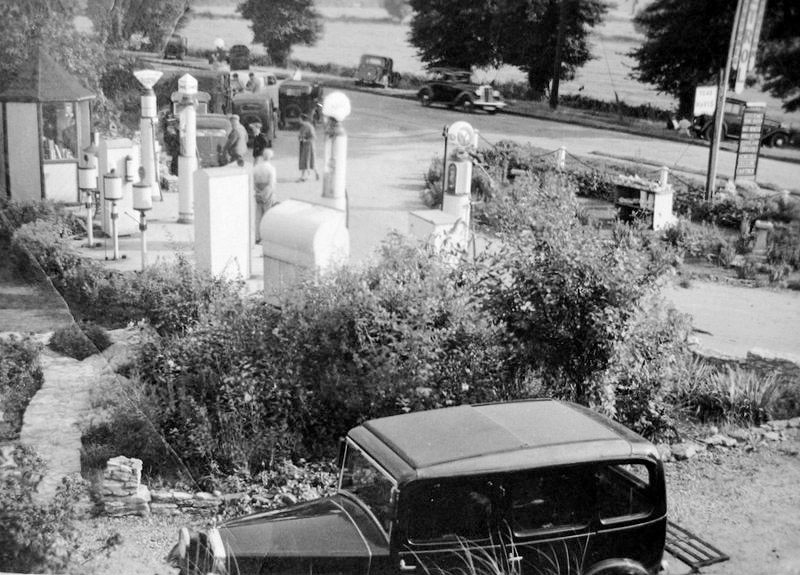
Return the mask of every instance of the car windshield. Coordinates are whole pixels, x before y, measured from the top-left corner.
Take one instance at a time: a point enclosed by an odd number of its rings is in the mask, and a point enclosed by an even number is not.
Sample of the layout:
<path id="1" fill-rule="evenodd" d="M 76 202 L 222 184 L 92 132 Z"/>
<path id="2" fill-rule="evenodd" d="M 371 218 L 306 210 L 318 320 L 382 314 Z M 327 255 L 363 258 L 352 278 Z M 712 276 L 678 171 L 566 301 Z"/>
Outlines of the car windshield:
<path id="1" fill-rule="evenodd" d="M 382 470 L 353 443 L 348 442 L 340 479 L 340 490 L 353 494 L 365 504 L 376 517 L 384 530 L 388 533 L 390 530 L 393 506 L 393 491 L 395 484 Z"/>
<path id="2" fill-rule="evenodd" d="M 383 66 L 384 64 L 384 60 L 383 58 L 375 57 L 365 57 L 363 63 L 368 65 L 379 66 Z"/>

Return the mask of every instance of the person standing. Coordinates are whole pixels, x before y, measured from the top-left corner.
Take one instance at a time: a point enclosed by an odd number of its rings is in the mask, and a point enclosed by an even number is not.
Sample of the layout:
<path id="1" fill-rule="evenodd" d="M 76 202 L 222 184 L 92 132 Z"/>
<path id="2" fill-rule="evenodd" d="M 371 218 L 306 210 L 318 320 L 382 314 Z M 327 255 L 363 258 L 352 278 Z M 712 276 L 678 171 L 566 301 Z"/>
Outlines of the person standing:
<path id="1" fill-rule="evenodd" d="M 239 166 L 244 166 L 244 156 L 247 150 L 248 135 L 245 129 L 241 124 L 239 120 L 239 116 L 234 114 L 229 117 L 231 125 L 231 130 L 228 135 L 224 150 L 229 162 L 235 162 Z"/>
<path id="2" fill-rule="evenodd" d="M 277 178 L 276 170 L 271 161 L 274 156 L 274 151 L 270 148 L 265 148 L 260 156 L 256 156 L 253 172 L 254 191 L 256 204 L 255 223 L 255 238 L 256 243 L 260 243 L 261 239 L 260 234 L 260 224 L 266 211 L 276 204 L 275 197 Z"/>
<path id="3" fill-rule="evenodd" d="M 230 83 L 231 90 L 234 95 L 244 91 L 244 87 L 241 82 L 239 78 L 238 73 L 234 72 L 231 76 Z"/>
<path id="4" fill-rule="evenodd" d="M 319 175 L 316 168 L 315 161 L 315 129 L 307 114 L 302 114 L 298 132 L 299 148 L 299 159 L 300 181 L 305 181 L 312 170 L 319 181 Z"/>
<path id="5" fill-rule="evenodd" d="M 249 75 L 248 79 L 245 85 L 245 90 L 249 92 L 255 92 L 256 90 L 256 80 L 254 72 L 250 72 Z"/>
<path id="6" fill-rule="evenodd" d="M 272 141 L 262 132 L 262 124 L 259 122 L 254 122 L 250 124 L 250 128 L 253 134 L 253 145 L 252 143 L 254 163 L 262 156 L 262 152 L 267 148 L 272 148 Z"/>

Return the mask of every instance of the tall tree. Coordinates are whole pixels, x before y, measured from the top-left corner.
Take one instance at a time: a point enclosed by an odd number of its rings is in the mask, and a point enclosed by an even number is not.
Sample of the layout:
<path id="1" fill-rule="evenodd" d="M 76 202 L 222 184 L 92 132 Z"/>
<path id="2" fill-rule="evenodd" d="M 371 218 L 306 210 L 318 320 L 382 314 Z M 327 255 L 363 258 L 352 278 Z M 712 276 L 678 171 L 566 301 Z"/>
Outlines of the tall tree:
<path id="1" fill-rule="evenodd" d="M 609 7 L 603 0 L 528 0 L 522 1 L 506 0 L 502 13 L 504 34 L 502 51 L 506 63 L 517 66 L 527 74 L 529 85 L 533 98 L 541 98 L 546 94 L 555 76 L 556 47 L 559 40 L 559 10 L 563 8 L 563 35 L 560 48 L 560 80 L 572 80 L 577 70 L 592 58 L 588 40 L 592 28 L 600 24 Z"/>
<path id="2" fill-rule="evenodd" d="M 243 17 L 250 20 L 254 40 L 264 45 L 272 61 L 278 65 L 285 65 L 290 54 L 292 46 L 298 44 L 313 45 L 322 33 L 321 15 L 315 10 L 313 0 L 247 0 L 238 5 L 238 9 Z"/>
<path id="3" fill-rule="evenodd" d="M 113 46 L 123 46 L 137 34 L 147 38 L 153 46 L 162 49 L 168 37 L 187 22 L 190 10 L 190 0 L 88 0 L 86 12 L 93 23 L 96 31 L 106 44 Z"/>
<path id="4" fill-rule="evenodd" d="M 690 115 L 692 111 L 695 87 L 716 80 L 719 71 L 725 64 L 737 0 L 655 0 L 634 17 L 634 25 L 646 36 L 643 45 L 629 53 L 637 62 L 631 75 L 639 81 L 655 85 L 659 91 L 672 95 L 679 100 L 679 114 Z"/>
<path id="5" fill-rule="evenodd" d="M 408 0 L 383 0 L 383 6 L 392 18 L 398 21 L 404 20 L 411 10 Z"/>
<path id="6" fill-rule="evenodd" d="M 77 12 L 77 2 L 68 0 L 28 0 L 24 2 L 0 2 L 0 89 L 4 87 L 6 81 L 14 76 L 19 69 L 27 60 L 31 49 L 40 45 L 58 61 L 67 70 L 80 79 L 88 89 L 99 92 L 100 88 L 100 77 L 104 68 L 104 51 L 101 45 L 88 36 L 77 31 L 72 23 Z"/>
<path id="7" fill-rule="evenodd" d="M 800 4 L 795 0 L 769 0 L 762 34 L 761 51 L 759 62 L 759 69 L 764 75 L 764 87 L 774 96 L 783 99 L 783 106 L 786 111 L 795 111 L 800 109 Z"/>
<path id="8" fill-rule="evenodd" d="M 411 24 L 410 42 L 416 46 L 421 59 L 430 66 L 448 65 L 461 67 L 510 65 L 517 66 L 527 73 L 529 86 L 534 97 L 542 97 L 547 91 L 554 76 L 555 47 L 558 36 L 559 0 L 411 0 L 410 3 L 415 12 Z M 559 78 L 567 80 L 573 78 L 576 70 L 591 58 L 588 42 L 590 28 L 600 23 L 608 7 L 603 0 L 563 0 L 565 13 L 564 39 L 561 48 L 562 64 Z"/>

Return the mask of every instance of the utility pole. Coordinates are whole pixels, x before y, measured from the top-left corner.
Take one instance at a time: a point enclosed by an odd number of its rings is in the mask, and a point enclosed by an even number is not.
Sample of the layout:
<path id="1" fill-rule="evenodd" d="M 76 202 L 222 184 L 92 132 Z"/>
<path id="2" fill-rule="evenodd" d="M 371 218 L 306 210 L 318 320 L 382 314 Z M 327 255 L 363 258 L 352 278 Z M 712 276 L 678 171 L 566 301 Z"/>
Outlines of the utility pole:
<path id="1" fill-rule="evenodd" d="M 726 60 L 724 66 L 720 71 L 718 81 L 717 99 L 709 156 L 705 194 L 705 199 L 709 202 L 713 197 L 716 185 L 717 163 L 723 123 L 724 108 L 730 76 L 734 47 L 736 43 L 737 28 L 744 1 L 738 0 L 731 33 Z"/>
<path id="2" fill-rule="evenodd" d="M 566 4 L 567 0 L 560 0 L 559 5 L 559 14 L 557 36 L 554 57 L 554 64 L 552 85 L 551 87 L 549 104 L 552 109 L 557 109 L 558 105 L 559 90 L 559 86 L 562 63 L 562 45 L 564 41 L 566 22 Z"/>

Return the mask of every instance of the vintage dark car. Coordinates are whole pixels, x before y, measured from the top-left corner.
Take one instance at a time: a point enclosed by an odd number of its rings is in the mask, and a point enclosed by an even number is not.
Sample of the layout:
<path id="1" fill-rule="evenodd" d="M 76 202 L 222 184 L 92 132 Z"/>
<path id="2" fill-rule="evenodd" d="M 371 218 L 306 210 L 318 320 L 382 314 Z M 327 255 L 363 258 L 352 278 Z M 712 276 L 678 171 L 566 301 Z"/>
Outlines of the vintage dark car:
<path id="1" fill-rule="evenodd" d="M 745 101 L 733 98 L 726 98 L 726 101 L 723 114 L 722 139 L 739 139 L 741 134 L 744 111 L 747 104 Z M 778 148 L 788 145 L 791 139 L 791 131 L 777 120 L 765 117 L 763 123 L 761 133 L 761 144 Z M 692 132 L 698 137 L 711 140 L 714 128 L 714 115 L 703 115 L 695 118 L 692 125 Z"/>
<path id="2" fill-rule="evenodd" d="M 233 45 L 228 52 L 228 61 L 231 70 L 248 70 L 250 67 L 250 49 L 244 45 Z"/>
<path id="3" fill-rule="evenodd" d="M 198 113 L 196 117 L 196 142 L 199 167 L 214 167 L 224 165 L 228 162 L 224 149 L 231 126 L 228 116 L 220 114 L 212 114 Z M 163 139 L 165 150 L 170 156 L 169 172 L 173 175 L 178 175 L 178 157 L 180 153 L 181 135 L 179 118 L 174 113 L 164 117 L 162 121 Z"/>
<path id="4" fill-rule="evenodd" d="M 187 53 L 188 45 L 187 37 L 177 34 L 172 34 L 167 41 L 164 50 L 164 59 L 174 59 L 183 60 Z"/>
<path id="5" fill-rule="evenodd" d="M 261 123 L 262 127 L 262 132 L 271 142 L 275 137 L 277 118 L 277 111 L 273 107 L 269 93 L 265 91 L 256 93 L 250 92 L 242 92 L 233 96 L 233 113 L 238 115 L 242 125 L 248 128 L 249 140 L 249 144 L 252 144 L 253 134 L 249 127 L 255 122 Z"/>
<path id="6" fill-rule="evenodd" d="M 381 86 L 385 88 L 395 87 L 400 79 L 400 74 L 393 71 L 393 60 L 387 57 L 367 54 L 363 54 L 361 58 L 356 74 L 356 84 L 368 86 Z"/>
<path id="7" fill-rule="evenodd" d="M 466 112 L 470 112 L 476 109 L 481 109 L 492 115 L 507 105 L 499 91 L 489 84 L 481 85 L 471 82 L 471 73 L 467 70 L 463 70 L 448 68 L 433 68 L 429 70 L 431 77 L 417 93 L 417 97 L 423 106 L 428 106 L 434 103 L 442 103 L 451 108 L 457 107 Z"/>
<path id="8" fill-rule="evenodd" d="M 484 572 L 529 575 L 571 573 L 645 575 L 660 572 L 672 526 L 667 519 L 664 469 L 657 448 L 641 436 L 585 407 L 553 400 L 532 400 L 453 407 L 370 420 L 350 430 L 343 445 L 337 494 L 283 509 L 243 517 L 193 535 L 183 528 L 170 556 L 183 575 L 210 573 L 236 575 L 314 573 L 362 575 L 415 573 L 419 575 L 479 574 L 486 565 L 497 567 Z"/>
<path id="9" fill-rule="evenodd" d="M 321 119 L 321 112 L 320 107 L 323 95 L 323 88 L 318 83 L 301 80 L 285 80 L 279 86 L 278 92 L 279 98 L 279 119 L 278 128 L 283 129 L 299 124 L 302 115 L 307 115 L 312 123 L 316 125 Z"/>

